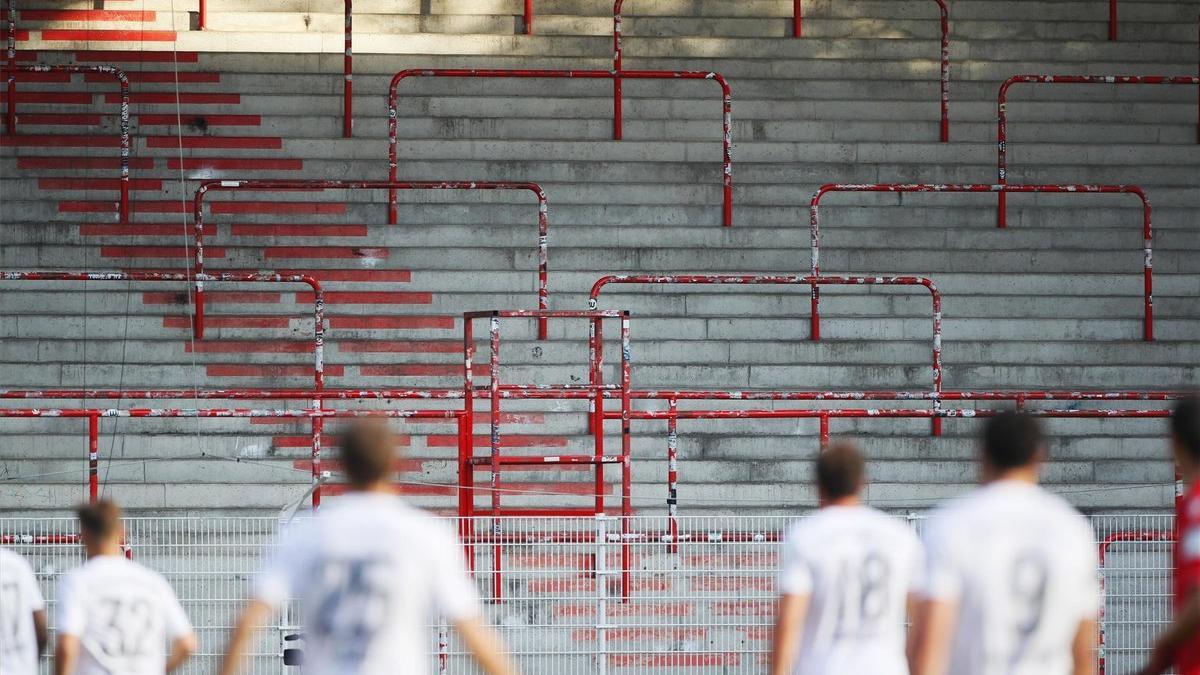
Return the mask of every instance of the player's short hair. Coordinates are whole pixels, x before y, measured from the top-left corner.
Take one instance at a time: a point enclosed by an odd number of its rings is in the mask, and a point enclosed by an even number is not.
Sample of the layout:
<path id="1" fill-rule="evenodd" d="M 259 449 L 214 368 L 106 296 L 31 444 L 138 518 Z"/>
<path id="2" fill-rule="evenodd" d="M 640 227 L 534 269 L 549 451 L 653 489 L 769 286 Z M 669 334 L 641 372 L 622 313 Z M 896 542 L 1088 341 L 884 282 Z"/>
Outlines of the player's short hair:
<path id="1" fill-rule="evenodd" d="M 816 478 L 820 495 L 826 500 L 834 500 L 853 495 L 859 491 L 865 479 L 865 463 L 861 453 L 853 442 L 841 441 L 835 443 L 820 453 L 816 462 Z"/>
<path id="2" fill-rule="evenodd" d="M 1200 461 L 1200 397 L 1190 396 L 1177 402 L 1171 416 L 1171 428 L 1173 436 L 1176 441 L 1193 460 Z"/>
<path id="3" fill-rule="evenodd" d="M 98 501 L 78 506 L 75 511 L 79 521 L 80 533 L 91 540 L 106 540 L 120 532 L 122 511 L 113 501 L 103 499 Z"/>
<path id="4" fill-rule="evenodd" d="M 1044 438 L 1041 425 L 1036 418 L 1024 413 L 1005 411 L 989 419 L 983 434 L 983 454 L 990 464 L 997 469 L 1011 469 L 1026 466 L 1036 459 L 1044 444 Z"/>
<path id="5" fill-rule="evenodd" d="M 343 470 L 352 485 L 361 486 L 370 485 L 389 478 L 392 472 L 395 443 L 394 435 L 384 420 L 362 420 L 354 423 L 341 434 L 339 445 Z"/>

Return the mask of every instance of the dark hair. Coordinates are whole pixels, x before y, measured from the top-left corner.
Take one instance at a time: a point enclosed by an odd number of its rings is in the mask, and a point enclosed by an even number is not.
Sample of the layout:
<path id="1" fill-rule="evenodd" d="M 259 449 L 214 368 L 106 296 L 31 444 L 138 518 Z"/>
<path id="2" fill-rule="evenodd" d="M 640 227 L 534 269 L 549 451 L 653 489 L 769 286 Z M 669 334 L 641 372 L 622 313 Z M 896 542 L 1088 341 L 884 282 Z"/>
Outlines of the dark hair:
<path id="1" fill-rule="evenodd" d="M 1177 402 L 1171 417 L 1171 429 L 1174 438 L 1194 461 L 1200 461 L 1200 397 L 1190 396 Z"/>
<path id="2" fill-rule="evenodd" d="M 349 482 L 356 486 L 365 486 L 387 479 L 391 474 L 395 449 L 395 438 L 384 420 L 359 421 L 351 426 L 341 435 L 339 444 L 343 469 Z"/>
<path id="3" fill-rule="evenodd" d="M 80 533 L 86 537 L 95 540 L 106 540 L 121 530 L 121 509 L 113 502 L 109 500 L 100 500 L 95 502 L 78 506 L 75 511 L 79 521 Z"/>
<path id="4" fill-rule="evenodd" d="M 818 487 L 821 497 L 828 500 L 838 499 L 856 494 L 864 482 L 865 474 L 865 462 L 857 447 L 852 442 L 837 442 L 819 454 L 816 464 L 816 475 Z"/>
<path id="5" fill-rule="evenodd" d="M 1016 412 L 1003 412 L 988 420 L 983 436 L 983 454 L 993 467 L 1003 470 L 1026 466 L 1036 459 L 1044 441 L 1040 423 L 1033 416 Z"/>

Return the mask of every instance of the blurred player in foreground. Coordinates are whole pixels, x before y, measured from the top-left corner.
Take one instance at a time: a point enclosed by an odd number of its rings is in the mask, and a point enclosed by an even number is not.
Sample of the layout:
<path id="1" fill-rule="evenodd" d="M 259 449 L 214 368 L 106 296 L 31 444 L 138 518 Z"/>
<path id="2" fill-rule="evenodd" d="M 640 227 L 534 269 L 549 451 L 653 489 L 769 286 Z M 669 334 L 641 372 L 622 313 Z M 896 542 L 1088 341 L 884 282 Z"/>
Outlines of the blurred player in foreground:
<path id="1" fill-rule="evenodd" d="M 904 628 L 906 609 L 915 603 L 915 587 L 923 570 L 920 544 L 913 532 L 902 521 L 860 504 L 859 495 L 865 483 L 864 459 L 854 445 L 840 442 L 819 455 L 816 466 L 820 511 L 792 525 L 786 534 L 779 584 L 781 594 L 772 655 L 772 675 L 908 675 Z"/>
<path id="2" fill-rule="evenodd" d="M 153 675 L 175 670 L 196 650 L 196 642 L 189 620 L 168 583 L 162 576 L 123 557 L 121 549 L 122 526 L 120 509 L 112 502 L 100 501 L 78 507 L 77 512 L 87 562 L 65 575 L 58 589 L 57 642 L 55 654 L 55 674 L 60 675 Z"/>
<path id="3" fill-rule="evenodd" d="M 46 623 L 45 603 L 32 570 L 26 561 L 18 553 L 0 547 L 0 675 L 33 675 L 38 672 L 40 654 L 44 652 L 48 639 Z"/>
<path id="4" fill-rule="evenodd" d="M 1173 453 L 1186 490 L 1180 503 L 1177 518 L 1178 539 L 1174 555 L 1174 621 L 1157 641 L 1142 675 L 1158 675 L 1174 664 L 1177 675 L 1200 675 L 1200 399 L 1192 398 L 1177 403 L 1171 419 Z"/>
<path id="5" fill-rule="evenodd" d="M 256 630 L 286 599 L 297 598 L 301 601 L 305 634 L 304 671 L 310 675 L 410 675 L 428 672 L 428 626 L 439 613 L 454 624 L 469 650 L 488 675 L 511 675 L 517 671 L 503 654 L 496 636 L 480 621 L 480 605 L 474 585 L 465 571 L 463 551 L 451 529 L 394 495 L 391 482 L 396 439 L 383 421 L 355 425 L 340 439 L 341 461 L 351 489 L 313 519 L 299 523 L 286 534 L 276 555 L 259 580 L 254 599 L 247 606 L 234 629 L 221 671 L 223 675 L 236 673 Z"/>
<path id="6" fill-rule="evenodd" d="M 1094 667 L 1099 597 L 1097 550 L 1091 528 L 1083 517 L 1063 499 L 1038 486 L 1040 471 L 1047 454 L 1039 423 L 1030 416 L 1007 412 L 989 420 L 983 436 L 981 466 L 982 486 L 932 513 L 926 531 L 927 574 L 922 591 L 925 596 L 918 614 L 914 671 L 918 675 L 1091 675 Z"/>

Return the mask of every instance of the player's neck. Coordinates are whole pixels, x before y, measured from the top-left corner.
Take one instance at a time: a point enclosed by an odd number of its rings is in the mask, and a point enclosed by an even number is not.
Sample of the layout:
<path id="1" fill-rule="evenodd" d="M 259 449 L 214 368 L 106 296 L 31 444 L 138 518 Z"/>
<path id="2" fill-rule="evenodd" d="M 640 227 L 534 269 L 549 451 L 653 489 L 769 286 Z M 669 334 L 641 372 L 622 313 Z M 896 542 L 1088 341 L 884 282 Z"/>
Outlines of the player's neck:
<path id="1" fill-rule="evenodd" d="M 861 503 L 858 495 L 851 495 L 831 500 L 827 500 L 823 498 L 819 500 L 819 508 L 840 507 L 846 507 L 857 506 Z"/>
<path id="2" fill-rule="evenodd" d="M 385 480 L 362 485 L 354 485 L 351 491 L 356 493 L 377 494 L 395 494 L 395 489 L 390 481 Z"/>
<path id="3" fill-rule="evenodd" d="M 95 546 L 86 546 L 85 548 L 87 559 L 92 559 L 102 557 L 121 557 L 122 553 L 119 543 L 106 543 Z"/>
<path id="4" fill-rule="evenodd" d="M 1040 468 L 1037 464 L 1000 471 L 989 472 L 984 478 L 982 482 L 985 485 L 997 482 L 1013 482 L 1033 485 L 1037 485 L 1039 481 Z"/>

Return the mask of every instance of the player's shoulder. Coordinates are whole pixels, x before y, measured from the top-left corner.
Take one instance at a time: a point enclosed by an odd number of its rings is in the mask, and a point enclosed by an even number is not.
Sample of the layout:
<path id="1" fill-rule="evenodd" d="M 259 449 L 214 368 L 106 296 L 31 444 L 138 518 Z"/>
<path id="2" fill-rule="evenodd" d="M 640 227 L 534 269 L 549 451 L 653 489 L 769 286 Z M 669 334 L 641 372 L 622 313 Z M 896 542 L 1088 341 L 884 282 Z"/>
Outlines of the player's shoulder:
<path id="1" fill-rule="evenodd" d="M 28 563 L 23 556 L 5 547 L 0 547 L 0 566 L 18 569 L 24 569 L 29 567 Z"/>

